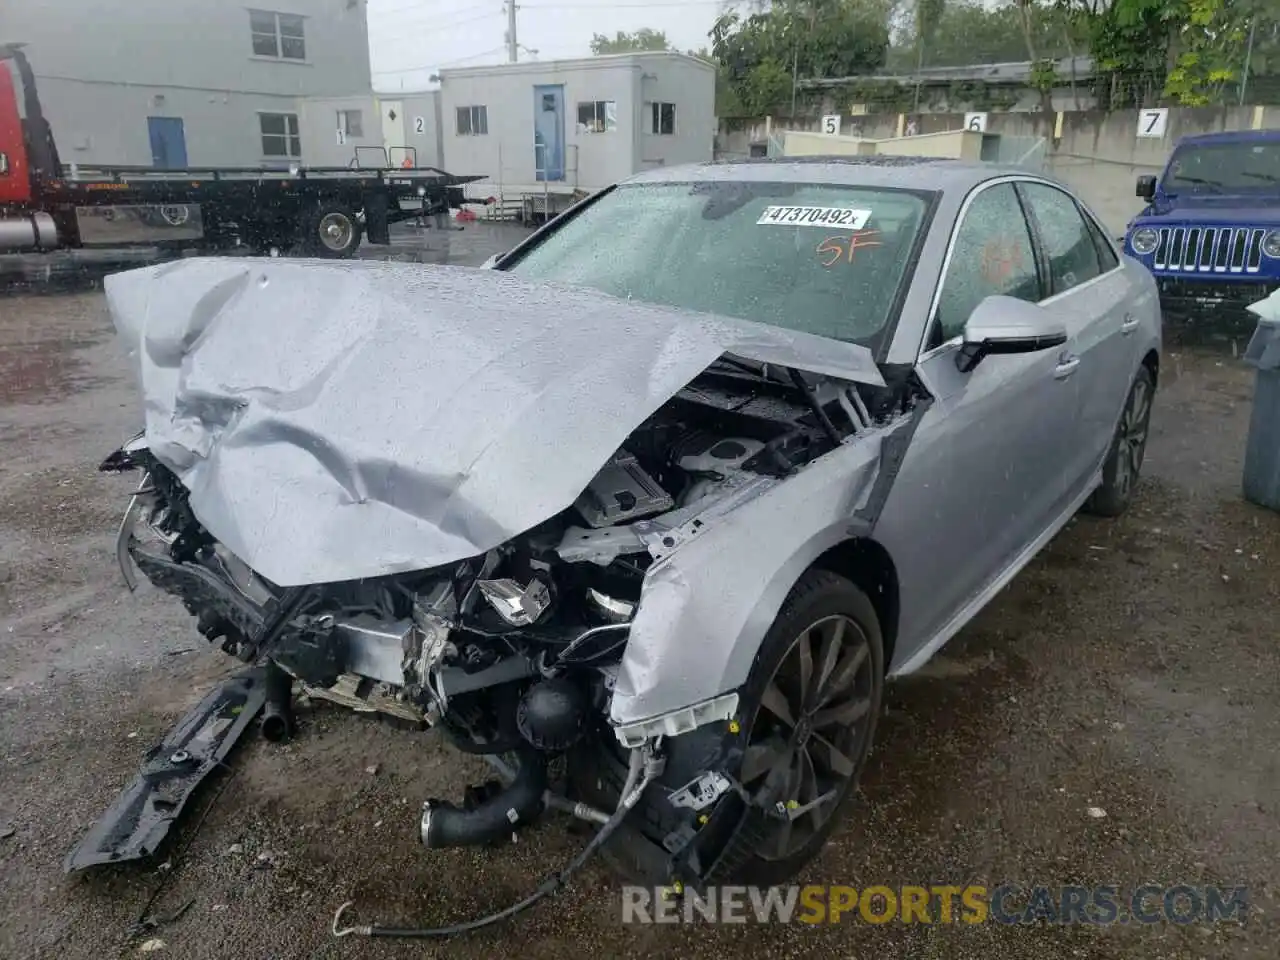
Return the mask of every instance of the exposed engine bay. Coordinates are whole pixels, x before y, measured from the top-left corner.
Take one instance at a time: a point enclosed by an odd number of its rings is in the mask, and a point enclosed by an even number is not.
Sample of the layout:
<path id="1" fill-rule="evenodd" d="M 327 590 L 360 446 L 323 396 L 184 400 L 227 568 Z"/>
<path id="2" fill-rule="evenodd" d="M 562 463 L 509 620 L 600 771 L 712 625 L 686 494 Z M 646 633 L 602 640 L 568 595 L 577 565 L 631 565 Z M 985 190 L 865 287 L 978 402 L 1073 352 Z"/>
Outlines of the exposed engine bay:
<path id="1" fill-rule="evenodd" d="M 142 469 L 146 474 L 121 527 L 118 553 L 127 579 L 135 565 L 153 584 L 181 598 L 203 635 L 246 663 L 270 660 L 314 696 L 438 729 L 465 752 L 518 757 L 520 774 L 498 803 L 485 806 L 483 794 L 469 793 L 467 811 L 437 800 L 427 804 L 422 823 L 422 842 L 432 847 L 491 842 L 542 811 L 548 760 L 584 743 L 622 754 L 606 723 L 611 689 L 648 568 L 689 538 L 848 439 L 901 412 L 902 391 L 828 380 L 812 385 L 797 374 L 723 357 L 636 429 L 565 511 L 497 549 L 444 568 L 359 580 L 282 589 L 255 572 L 207 532 L 190 509 L 187 490 L 138 438 L 103 464 L 103 470 Z"/>

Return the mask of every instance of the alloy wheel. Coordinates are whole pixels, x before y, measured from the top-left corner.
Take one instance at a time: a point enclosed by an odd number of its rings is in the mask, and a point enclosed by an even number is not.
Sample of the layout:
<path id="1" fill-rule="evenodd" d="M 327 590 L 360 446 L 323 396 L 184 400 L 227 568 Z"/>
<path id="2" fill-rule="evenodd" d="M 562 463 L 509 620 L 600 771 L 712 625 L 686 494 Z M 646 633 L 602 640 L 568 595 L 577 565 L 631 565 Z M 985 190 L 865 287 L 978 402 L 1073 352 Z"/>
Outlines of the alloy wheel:
<path id="1" fill-rule="evenodd" d="M 791 819 L 776 821 L 758 854 L 764 860 L 784 860 L 797 852 L 821 829 L 834 812 L 849 780 L 854 776 L 869 730 L 868 716 L 873 700 L 872 658 L 867 637 L 859 623 L 841 614 L 820 619 L 801 632 L 792 642 L 762 694 L 738 779 L 752 791 L 766 785 L 779 786 L 779 798 Z"/>
<path id="2" fill-rule="evenodd" d="M 1116 486 L 1126 495 L 1138 479 L 1145 454 L 1145 448 L 1148 432 L 1151 397 L 1149 386 L 1144 379 L 1138 379 L 1134 384 L 1118 429 L 1116 457 Z"/>

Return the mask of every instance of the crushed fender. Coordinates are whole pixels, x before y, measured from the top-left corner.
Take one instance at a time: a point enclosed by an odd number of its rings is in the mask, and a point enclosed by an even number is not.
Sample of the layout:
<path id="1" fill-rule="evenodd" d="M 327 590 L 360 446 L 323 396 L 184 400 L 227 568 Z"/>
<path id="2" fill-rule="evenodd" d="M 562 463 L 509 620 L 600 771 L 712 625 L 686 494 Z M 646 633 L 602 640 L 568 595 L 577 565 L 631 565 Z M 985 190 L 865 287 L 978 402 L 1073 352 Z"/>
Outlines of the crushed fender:
<path id="1" fill-rule="evenodd" d="M 69 873 L 96 865 L 141 859 L 154 853 L 199 785 L 219 766 L 263 707 L 267 696 L 265 667 L 254 667 L 230 678 L 200 701 L 145 758 L 139 774 L 64 861 L 64 869 Z"/>

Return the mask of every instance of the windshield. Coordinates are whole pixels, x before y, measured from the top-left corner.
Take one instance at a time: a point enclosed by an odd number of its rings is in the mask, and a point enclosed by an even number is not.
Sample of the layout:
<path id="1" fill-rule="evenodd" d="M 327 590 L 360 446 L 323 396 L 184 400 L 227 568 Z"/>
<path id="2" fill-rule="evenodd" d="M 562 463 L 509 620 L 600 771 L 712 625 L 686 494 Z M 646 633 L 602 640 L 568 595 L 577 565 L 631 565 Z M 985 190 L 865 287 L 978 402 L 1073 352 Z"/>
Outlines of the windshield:
<path id="1" fill-rule="evenodd" d="M 1280 185 L 1280 142 L 1238 142 L 1233 143 L 1194 145 L 1179 148 L 1172 157 L 1168 174 L 1163 185 L 1166 192 L 1215 192 L 1256 190 Z"/>
<path id="2" fill-rule="evenodd" d="M 896 301 L 928 204 L 925 195 L 905 191 L 830 185 L 722 181 L 695 183 L 625 184 L 595 201 L 506 269 L 521 277 L 591 287 L 619 297 L 740 318 L 861 344 L 875 350 L 892 324 Z"/>

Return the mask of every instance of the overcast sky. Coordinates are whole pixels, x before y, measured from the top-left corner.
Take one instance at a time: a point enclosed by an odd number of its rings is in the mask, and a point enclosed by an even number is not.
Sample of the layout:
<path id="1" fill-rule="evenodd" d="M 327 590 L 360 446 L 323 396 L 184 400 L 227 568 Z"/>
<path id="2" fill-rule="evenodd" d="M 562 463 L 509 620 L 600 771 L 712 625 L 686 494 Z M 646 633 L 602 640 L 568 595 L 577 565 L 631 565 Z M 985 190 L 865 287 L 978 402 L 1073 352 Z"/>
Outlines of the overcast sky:
<path id="1" fill-rule="evenodd" d="M 430 86 L 429 76 L 435 69 L 507 62 L 504 36 L 507 20 L 501 0 L 368 0 L 368 18 L 374 86 L 377 91 L 420 90 Z M 538 52 L 534 55 L 522 49 L 520 59 L 546 60 L 588 56 L 593 33 L 612 34 L 646 27 L 662 31 L 681 50 L 710 46 L 707 35 L 725 0 L 651 0 L 529 0 L 517 4 L 517 42 Z"/>

